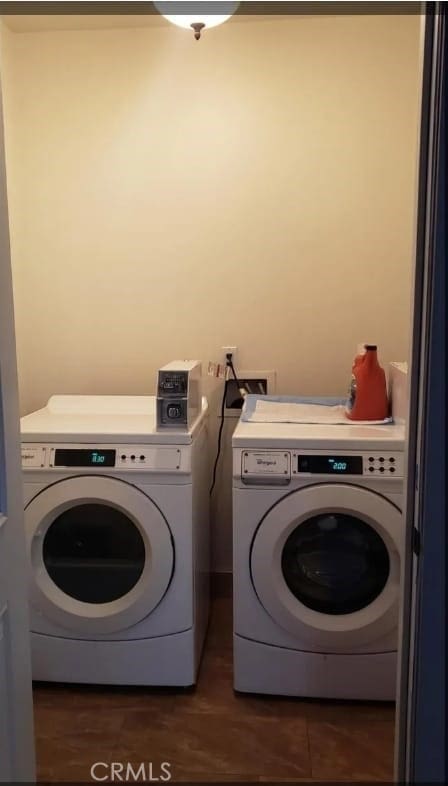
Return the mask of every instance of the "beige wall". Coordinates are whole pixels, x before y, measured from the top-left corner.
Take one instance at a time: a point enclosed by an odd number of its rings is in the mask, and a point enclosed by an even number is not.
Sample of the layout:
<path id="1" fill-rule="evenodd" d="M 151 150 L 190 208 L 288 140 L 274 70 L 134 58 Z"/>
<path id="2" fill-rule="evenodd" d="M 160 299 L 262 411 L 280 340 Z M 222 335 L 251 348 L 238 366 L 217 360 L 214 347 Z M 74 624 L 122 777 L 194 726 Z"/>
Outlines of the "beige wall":
<path id="1" fill-rule="evenodd" d="M 406 358 L 408 349 L 418 106 L 419 19 L 415 16 L 337 17 L 227 23 L 195 43 L 189 33 L 173 28 L 6 34 L 5 71 L 8 171 L 21 402 L 23 413 L 43 405 L 51 393 L 153 393 L 156 367 L 173 358 L 219 359 L 221 345 L 238 344 L 240 368 L 276 369 L 278 393 L 344 395 L 357 341 L 377 341 L 382 361 Z M 227 451 L 224 476 L 215 501 L 216 565 L 222 569 L 230 566 L 230 501 Z M 215 428 L 217 403 L 214 399 L 211 417 Z"/>

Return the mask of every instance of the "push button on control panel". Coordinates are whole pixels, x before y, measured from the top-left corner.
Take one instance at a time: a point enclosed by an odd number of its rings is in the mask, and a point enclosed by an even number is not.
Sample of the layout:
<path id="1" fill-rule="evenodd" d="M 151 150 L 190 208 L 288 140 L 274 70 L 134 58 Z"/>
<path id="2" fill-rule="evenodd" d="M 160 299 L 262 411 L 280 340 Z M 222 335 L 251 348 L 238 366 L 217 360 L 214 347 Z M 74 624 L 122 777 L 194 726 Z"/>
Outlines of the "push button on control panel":
<path id="1" fill-rule="evenodd" d="M 182 415 L 182 411 L 180 406 L 178 405 L 172 404 L 167 406 L 167 417 L 171 419 L 179 419 Z"/>
<path id="2" fill-rule="evenodd" d="M 390 476 L 396 473 L 399 477 L 402 473 L 401 457 L 397 455 L 383 455 L 379 454 L 373 455 L 367 455 L 364 459 L 364 474 L 384 475 L 384 473 Z"/>
<path id="3" fill-rule="evenodd" d="M 142 472 L 146 473 L 152 471 L 157 472 L 179 470 L 181 469 L 181 452 L 179 448 L 157 447 L 159 446 L 147 447 L 142 445 L 138 446 L 121 446 L 118 462 L 119 466 L 127 471 Z"/>
<path id="4" fill-rule="evenodd" d="M 124 453 L 120 454 L 120 464 L 127 464 L 127 465 L 129 469 L 131 465 L 135 463 L 136 459 L 136 455 L 133 451 L 132 453 L 127 452 L 129 453 Z M 145 458 L 143 455 L 143 459 Z"/>

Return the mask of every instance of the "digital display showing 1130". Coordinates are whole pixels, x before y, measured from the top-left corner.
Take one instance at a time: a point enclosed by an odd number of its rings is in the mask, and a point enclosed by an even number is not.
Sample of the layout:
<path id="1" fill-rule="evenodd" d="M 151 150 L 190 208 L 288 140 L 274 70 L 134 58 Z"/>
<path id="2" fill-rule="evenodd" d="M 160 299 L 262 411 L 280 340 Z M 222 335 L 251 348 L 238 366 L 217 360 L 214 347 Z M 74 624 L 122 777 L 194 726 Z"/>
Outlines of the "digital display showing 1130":
<path id="1" fill-rule="evenodd" d="M 362 456 L 318 455 L 299 455 L 297 468 L 299 472 L 315 474 L 344 475 L 352 475 L 363 474 L 363 463 Z"/>
<path id="2" fill-rule="evenodd" d="M 115 466 L 116 455 L 116 451 L 112 449 L 55 449 L 54 466 L 67 467 L 111 467 Z"/>

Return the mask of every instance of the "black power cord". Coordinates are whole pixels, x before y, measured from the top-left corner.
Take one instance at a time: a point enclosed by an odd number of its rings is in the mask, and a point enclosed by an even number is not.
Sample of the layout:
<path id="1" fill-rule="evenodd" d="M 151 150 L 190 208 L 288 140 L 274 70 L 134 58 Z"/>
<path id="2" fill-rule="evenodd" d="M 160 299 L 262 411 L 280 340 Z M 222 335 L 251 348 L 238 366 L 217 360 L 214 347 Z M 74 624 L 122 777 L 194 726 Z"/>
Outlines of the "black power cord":
<path id="1" fill-rule="evenodd" d="M 224 426 L 224 419 L 226 399 L 228 381 L 225 379 L 224 386 L 223 396 L 222 398 L 220 416 L 220 425 L 219 429 L 218 436 L 217 452 L 214 465 L 212 483 L 209 494 L 212 495 L 216 482 L 216 476 L 221 450 L 222 435 Z"/>
<path id="2" fill-rule="evenodd" d="M 243 398 L 244 398 L 246 394 L 246 392 L 242 387 L 240 383 L 239 379 L 236 373 L 232 359 L 232 354 L 228 353 L 226 356 L 227 364 L 231 371 L 240 393 L 242 397 Z"/>
<path id="3" fill-rule="evenodd" d="M 224 425 L 224 419 L 228 381 L 226 377 L 224 385 L 223 395 L 221 404 L 220 419 L 220 424 L 218 436 L 217 452 L 214 465 L 212 483 L 209 494 L 212 495 L 216 482 L 216 476 L 221 450 L 222 436 Z M 237 376 L 232 359 L 232 353 L 226 353 L 226 375 L 227 377 L 227 368 L 230 368 L 235 381 L 242 396 L 244 398 L 245 393 L 242 389 Z"/>

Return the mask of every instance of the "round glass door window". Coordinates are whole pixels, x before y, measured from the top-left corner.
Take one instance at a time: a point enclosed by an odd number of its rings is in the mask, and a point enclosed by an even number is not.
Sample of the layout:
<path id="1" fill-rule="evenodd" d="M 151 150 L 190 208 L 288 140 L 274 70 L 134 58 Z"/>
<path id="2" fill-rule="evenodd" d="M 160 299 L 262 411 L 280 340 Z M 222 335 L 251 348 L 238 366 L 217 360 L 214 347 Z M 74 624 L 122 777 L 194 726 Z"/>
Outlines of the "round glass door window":
<path id="1" fill-rule="evenodd" d="M 300 602 L 309 608 L 322 613 L 334 615 L 350 614 L 368 606 L 382 591 L 388 579 L 390 567 L 388 551 L 382 539 L 374 529 L 361 519 L 342 513 L 316 515 L 299 524 L 289 536 L 283 548 L 281 561 L 283 576 L 289 589 Z"/>
<path id="2" fill-rule="evenodd" d="M 49 527 L 43 540 L 43 558 L 48 574 L 56 585 L 69 596 L 83 602 L 97 604 L 112 602 L 126 595 L 137 583 L 143 571 L 145 563 L 145 546 L 142 536 L 133 521 L 120 510 L 105 504 L 96 503 L 73 506 L 58 516 Z"/>

